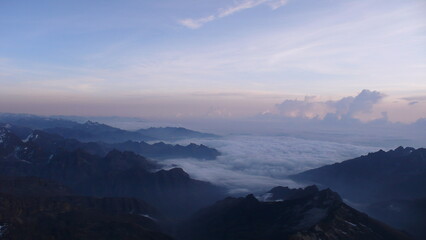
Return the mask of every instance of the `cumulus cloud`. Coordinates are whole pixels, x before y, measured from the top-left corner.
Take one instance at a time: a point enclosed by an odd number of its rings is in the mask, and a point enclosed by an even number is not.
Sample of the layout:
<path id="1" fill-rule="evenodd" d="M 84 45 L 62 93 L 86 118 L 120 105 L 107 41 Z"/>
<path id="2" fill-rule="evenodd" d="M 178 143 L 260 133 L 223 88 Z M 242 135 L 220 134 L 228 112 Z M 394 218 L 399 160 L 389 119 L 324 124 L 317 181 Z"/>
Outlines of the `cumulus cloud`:
<path id="1" fill-rule="evenodd" d="M 197 139 L 195 142 L 204 144 L 218 149 L 223 154 L 217 160 L 209 161 L 202 161 L 194 159 L 172 159 L 161 161 L 169 167 L 180 166 L 194 178 L 211 182 L 228 188 L 232 193 L 262 192 L 278 185 L 294 187 L 299 187 L 298 184 L 288 179 L 287 176 L 310 169 L 356 157 L 379 149 L 372 147 L 367 147 L 330 142 L 300 139 L 282 136 L 247 136 L 239 135 L 235 136 L 230 136 L 219 139 Z M 191 141 L 186 140 L 179 143 L 187 144 Z"/>
<path id="2" fill-rule="evenodd" d="M 311 96 L 307 97 L 303 100 L 287 100 L 275 106 L 282 115 L 289 117 L 304 117 L 311 118 L 316 117 L 320 118 L 325 116 L 328 114 L 334 114 L 336 117 L 341 118 L 345 117 L 352 118 L 361 113 L 368 113 L 372 111 L 373 106 L 382 100 L 385 95 L 377 91 L 364 90 L 355 97 L 351 96 L 347 97 L 334 101 L 318 101 L 316 97 Z"/>
<path id="3" fill-rule="evenodd" d="M 189 18 L 180 20 L 179 23 L 184 26 L 192 29 L 196 29 L 201 27 L 206 23 L 222 18 L 229 16 L 241 11 L 259 6 L 265 4 L 269 5 L 272 10 L 277 9 L 287 4 L 288 0 L 245 0 L 241 1 L 234 5 L 229 7 L 220 9 L 214 14 L 205 17 L 193 19 L 194 18 Z"/>

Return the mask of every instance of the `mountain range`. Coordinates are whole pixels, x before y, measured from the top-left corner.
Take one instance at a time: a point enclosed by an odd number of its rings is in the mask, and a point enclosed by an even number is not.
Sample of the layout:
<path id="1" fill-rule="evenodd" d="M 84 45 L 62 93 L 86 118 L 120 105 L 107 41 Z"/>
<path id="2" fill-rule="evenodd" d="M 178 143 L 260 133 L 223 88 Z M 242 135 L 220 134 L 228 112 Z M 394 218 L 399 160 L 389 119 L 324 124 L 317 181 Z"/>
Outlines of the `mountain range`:
<path id="1" fill-rule="evenodd" d="M 220 136 L 212 134 L 199 132 L 179 127 L 166 127 L 142 129 L 133 131 L 125 130 L 89 120 L 83 123 L 52 117 L 43 117 L 35 115 L 21 114 L 14 114 L 0 113 L 0 123 L 7 123 L 21 127 L 37 130 L 43 130 L 47 132 L 57 134 L 66 138 L 76 139 L 85 142 L 95 142 L 116 143 L 128 141 L 157 141 L 161 140 L 166 141 L 172 141 L 195 138 L 216 138 Z"/>
<path id="2" fill-rule="evenodd" d="M 182 169 L 176 168 L 168 170 L 157 170 L 160 165 L 133 152 L 123 152 L 116 150 L 109 151 L 104 157 L 90 153 L 81 148 L 67 149 L 67 145 L 61 145 L 62 137 L 54 138 L 49 134 L 38 131 L 24 141 L 12 133 L 6 128 L 0 128 L 0 176 L 34 176 L 54 181 L 69 187 L 76 193 L 82 195 L 106 197 L 134 197 L 141 198 L 164 210 L 177 215 L 188 214 L 192 211 L 224 196 L 224 190 L 205 182 L 192 179 Z M 168 201 L 171 197 L 175 201 Z"/>
<path id="3" fill-rule="evenodd" d="M 398 147 L 396 149 L 385 152 L 383 150 L 353 159 L 307 171 L 293 176 L 293 179 L 319 184 L 332 188 L 339 192 L 343 197 L 356 202 L 366 202 L 379 201 L 398 198 L 404 198 L 409 199 L 426 197 L 426 188 L 423 186 L 426 181 L 426 149 L 420 147 L 419 149 Z"/>
<path id="4" fill-rule="evenodd" d="M 227 197 L 227 189 L 202 181 L 194 179 L 181 168 L 163 169 L 162 158 L 193 157 L 202 161 L 215 159 L 220 153 L 216 150 L 203 145 L 191 144 L 184 146 L 161 143 L 150 144 L 132 138 L 144 136 L 152 139 L 154 135 L 177 140 L 188 137 L 200 138 L 199 133 L 184 129 L 166 128 L 149 129 L 145 131 L 128 131 L 93 122 L 79 123 L 65 120 L 26 116 L 21 119 L 7 115 L 11 121 L 0 125 L 0 239 L 83 239 L 218 240 L 236 239 L 241 240 L 335 240 L 339 239 L 368 240 L 388 239 L 392 240 L 425 239 L 425 210 L 426 150 L 400 147 L 394 150 L 371 153 L 365 156 L 307 171 L 290 177 L 304 184 L 318 184 L 303 188 L 293 189 L 280 185 L 260 195 L 235 196 Z M 0 115 L 0 120 L 6 120 L 5 115 Z M 115 138 L 105 142 L 103 138 Z"/>
<path id="5" fill-rule="evenodd" d="M 383 150 L 353 159 L 314 169 L 292 176 L 294 180 L 304 183 L 313 183 L 321 185 L 323 187 L 330 187 L 338 192 L 349 202 L 355 207 L 393 226 L 410 232 L 418 239 L 426 239 L 426 232 L 423 230 L 426 225 L 426 207 L 425 203 L 426 193 L 426 188 L 424 183 L 426 182 L 426 149 L 422 148 L 416 149 L 408 147 L 400 147 L 386 152 Z"/>
<path id="6" fill-rule="evenodd" d="M 46 132 L 42 130 L 34 130 L 9 124 L 0 124 L 0 128 L 3 128 L 3 131 L 11 132 L 12 133 L 26 143 L 29 141 L 44 145 L 45 149 L 50 149 L 50 153 L 53 154 L 58 149 L 62 149 L 71 151 L 79 149 L 82 149 L 90 153 L 101 156 L 105 156 L 109 152 L 115 149 L 122 151 L 131 151 L 149 158 L 161 159 L 174 158 L 193 158 L 213 160 L 217 158 L 220 154 L 220 152 L 213 148 L 208 147 L 204 145 L 199 145 L 192 143 L 186 146 L 167 144 L 160 142 L 149 144 L 145 142 L 128 141 L 117 143 L 91 142 L 83 142 L 73 139 L 65 138 L 57 134 Z"/>

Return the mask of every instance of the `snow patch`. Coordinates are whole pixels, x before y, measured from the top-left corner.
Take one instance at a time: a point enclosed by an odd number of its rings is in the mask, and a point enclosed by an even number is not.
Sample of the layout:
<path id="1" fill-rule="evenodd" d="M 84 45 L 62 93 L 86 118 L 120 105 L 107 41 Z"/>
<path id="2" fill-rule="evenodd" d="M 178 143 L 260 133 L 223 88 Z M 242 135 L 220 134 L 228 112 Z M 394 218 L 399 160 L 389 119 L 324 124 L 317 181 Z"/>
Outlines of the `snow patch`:
<path id="1" fill-rule="evenodd" d="M 0 128 L 0 143 L 3 143 L 6 137 L 6 133 L 9 132 L 4 128 Z"/>
<path id="2" fill-rule="evenodd" d="M 22 158 L 20 161 L 28 164 L 32 164 L 32 163 L 26 160 L 22 160 Z"/>
<path id="3" fill-rule="evenodd" d="M 27 138 L 23 140 L 24 143 L 28 142 L 28 141 L 37 139 L 38 138 L 38 134 L 35 134 L 35 136 L 32 132 Z"/>
<path id="4" fill-rule="evenodd" d="M 357 227 L 358 225 L 351 222 L 345 220 L 345 222 L 352 226 Z"/>
<path id="5" fill-rule="evenodd" d="M 152 217 L 147 214 L 140 214 L 142 216 L 150 219 L 151 220 L 156 221 L 158 220 Z"/>
<path id="6" fill-rule="evenodd" d="M 24 139 L 23 142 L 26 143 L 27 142 L 32 138 L 33 134 L 31 132 L 31 134 L 27 136 L 28 137 Z"/>
<path id="7" fill-rule="evenodd" d="M 1 238 L 4 233 L 5 233 L 7 225 L 5 224 L 1 225 L 0 226 L 0 236 Z"/>

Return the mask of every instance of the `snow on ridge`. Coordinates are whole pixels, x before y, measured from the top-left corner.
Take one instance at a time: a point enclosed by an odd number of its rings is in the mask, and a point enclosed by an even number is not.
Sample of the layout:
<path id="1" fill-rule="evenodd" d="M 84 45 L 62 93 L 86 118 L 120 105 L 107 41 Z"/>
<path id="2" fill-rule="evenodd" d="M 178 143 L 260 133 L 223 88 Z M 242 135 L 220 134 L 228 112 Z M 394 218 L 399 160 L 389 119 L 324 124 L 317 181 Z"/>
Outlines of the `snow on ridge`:
<path id="1" fill-rule="evenodd" d="M 354 227 L 355 227 L 357 226 L 358 225 L 351 222 L 345 220 L 345 222 Z"/>
<path id="2" fill-rule="evenodd" d="M 158 220 L 154 218 L 147 214 L 141 214 L 139 215 L 147 218 L 153 221 L 157 221 Z"/>
<path id="3" fill-rule="evenodd" d="M 5 224 L 1 225 L 0 223 L 0 236 L 1 238 L 4 233 L 6 229 L 7 225 Z"/>
<path id="4" fill-rule="evenodd" d="M 0 129 L 0 143 L 3 143 L 5 139 L 6 135 L 7 132 L 3 129 Z"/>
<path id="5" fill-rule="evenodd" d="M 35 134 L 35 136 L 32 132 L 27 138 L 22 141 L 25 143 L 29 141 L 34 139 L 34 140 L 38 138 L 38 134 Z"/>

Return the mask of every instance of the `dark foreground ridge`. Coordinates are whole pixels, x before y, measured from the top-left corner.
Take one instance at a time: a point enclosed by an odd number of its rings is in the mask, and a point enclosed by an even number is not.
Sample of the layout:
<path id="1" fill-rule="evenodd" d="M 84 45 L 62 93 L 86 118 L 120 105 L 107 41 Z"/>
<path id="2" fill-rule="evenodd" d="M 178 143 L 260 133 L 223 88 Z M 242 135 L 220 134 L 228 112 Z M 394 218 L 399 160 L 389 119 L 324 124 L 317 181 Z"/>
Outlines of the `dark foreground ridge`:
<path id="1" fill-rule="evenodd" d="M 163 217 L 152 207 L 141 200 L 128 198 L 100 198 L 73 196 L 64 191 L 65 187 L 34 177 L 4 177 L 0 179 L 2 188 L 0 190 L 0 239 L 9 239 L 13 240 L 30 239 L 34 240 L 51 239 L 65 240 L 84 239 L 129 239 L 171 240 L 172 238 L 162 233 L 158 223 L 164 221 Z M 31 191 L 32 187 L 39 191 Z"/>
<path id="2" fill-rule="evenodd" d="M 200 211 L 184 224 L 178 238 L 184 240 L 258 240 L 262 239 L 275 240 L 316 240 L 320 239 L 325 240 L 351 239 L 368 240 L 396 240 L 411 239 L 405 234 L 395 230 L 363 214 L 343 203 L 339 195 L 328 189 L 320 191 L 315 187 L 309 187 L 302 190 L 298 190 L 297 194 L 289 195 L 290 200 L 261 202 L 252 195 L 240 198 L 227 198 L 211 206 Z"/>

